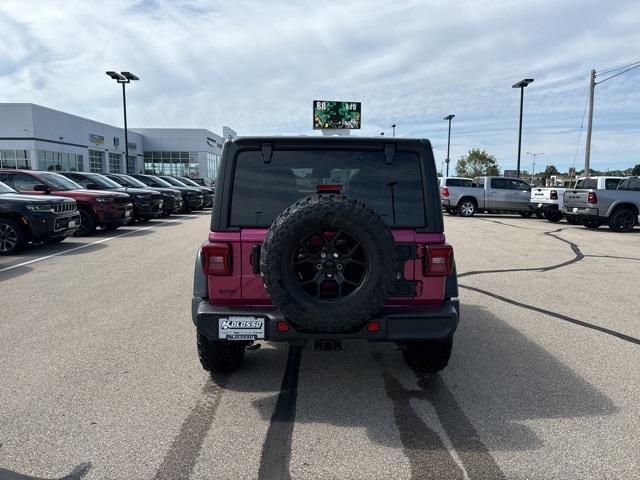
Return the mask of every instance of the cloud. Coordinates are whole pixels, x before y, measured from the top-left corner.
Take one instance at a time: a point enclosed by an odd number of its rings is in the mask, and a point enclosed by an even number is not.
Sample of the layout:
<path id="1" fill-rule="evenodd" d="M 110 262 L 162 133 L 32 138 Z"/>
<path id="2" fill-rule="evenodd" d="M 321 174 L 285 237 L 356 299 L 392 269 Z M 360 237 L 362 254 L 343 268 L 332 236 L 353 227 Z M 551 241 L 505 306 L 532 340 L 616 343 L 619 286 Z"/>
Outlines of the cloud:
<path id="1" fill-rule="evenodd" d="M 439 1 L 378 2 L 369 0 L 333 1 L 200 1 L 196 0 L 30 1 L 28 9 L 22 1 L 4 0 L 0 6 L 0 53 L 3 59 L 0 81 L 4 101 L 37 103 L 116 125 L 121 123 L 120 91 L 104 74 L 105 69 L 130 70 L 142 79 L 128 87 L 129 124 L 136 126 L 204 127 L 219 132 L 225 123 L 243 134 L 311 134 L 311 100 L 319 98 L 363 101 L 363 135 L 375 135 L 397 122 L 397 135 L 431 138 L 438 163 L 446 154 L 446 114 L 455 113 L 452 132 L 452 160 L 477 146 L 494 153 L 503 167 L 513 168 L 516 158 L 519 93 L 510 86 L 525 76 L 536 80 L 525 92 L 523 151 L 545 152 L 540 162 L 565 168 L 583 159 L 584 133 L 576 156 L 576 148 L 585 106 L 589 71 L 640 60 L 636 47 L 640 42 L 640 3 L 631 1 L 614 2 L 605 9 L 597 1 L 563 1 L 545 5 L 539 2 Z M 638 138 L 640 99 L 640 68 L 596 87 L 592 164 L 596 168 L 624 167 L 640 162 L 634 142 Z"/>

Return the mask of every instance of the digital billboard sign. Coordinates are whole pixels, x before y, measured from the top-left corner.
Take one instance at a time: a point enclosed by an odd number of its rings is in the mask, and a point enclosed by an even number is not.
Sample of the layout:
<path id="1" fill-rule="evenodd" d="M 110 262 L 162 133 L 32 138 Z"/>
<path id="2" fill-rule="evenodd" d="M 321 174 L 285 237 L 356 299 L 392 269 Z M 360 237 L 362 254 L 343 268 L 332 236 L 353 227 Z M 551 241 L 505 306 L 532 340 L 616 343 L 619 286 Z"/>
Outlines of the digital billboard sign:
<path id="1" fill-rule="evenodd" d="M 313 130 L 320 130 L 343 129 L 361 129 L 361 102 L 355 102 L 314 100 L 313 105 Z"/>

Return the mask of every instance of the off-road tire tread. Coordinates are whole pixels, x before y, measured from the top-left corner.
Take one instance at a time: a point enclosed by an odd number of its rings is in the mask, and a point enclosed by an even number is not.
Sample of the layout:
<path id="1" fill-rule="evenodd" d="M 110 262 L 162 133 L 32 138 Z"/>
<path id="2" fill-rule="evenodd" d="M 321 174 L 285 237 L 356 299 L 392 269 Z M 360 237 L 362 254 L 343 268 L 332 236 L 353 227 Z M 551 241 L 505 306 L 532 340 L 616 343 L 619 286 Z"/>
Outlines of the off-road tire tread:
<path id="1" fill-rule="evenodd" d="M 318 332 L 340 332 L 363 326 L 384 304 L 391 292 L 396 261 L 395 241 L 388 226 L 378 214 L 361 201 L 337 194 L 319 194 L 302 198 L 283 211 L 275 220 L 268 231 L 261 249 L 260 268 L 263 281 L 273 303 L 281 309 L 287 319 L 299 327 Z M 279 271 L 288 261 L 289 252 L 281 248 L 287 238 L 303 224 L 314 218 L 319 223 L 338 216 L 342 216 L 375 236 L 375 250 L 372 261 L 376 262 L 380 272 L 373 288 L 369 289 L 366 300 L 355 300 L 362 298 L 363 291 L 353 299 L 357 306 L 345 310 L 343 315 L 337 316 L 330 313 L 330 307 L 324 308 L 305 309 L 290 295 L 283 283 L 283 279 Z"/>
<path id="2" fill-rule="evenodd" d="M 239 342 L 215 340 L 211 340 L 199 332 L 197 335 L 197 348 L 200 361 L 204 370 L 214 373 L 230 373 L 238 369 L 242 364 L 245 352 L 245 342 Z"/>

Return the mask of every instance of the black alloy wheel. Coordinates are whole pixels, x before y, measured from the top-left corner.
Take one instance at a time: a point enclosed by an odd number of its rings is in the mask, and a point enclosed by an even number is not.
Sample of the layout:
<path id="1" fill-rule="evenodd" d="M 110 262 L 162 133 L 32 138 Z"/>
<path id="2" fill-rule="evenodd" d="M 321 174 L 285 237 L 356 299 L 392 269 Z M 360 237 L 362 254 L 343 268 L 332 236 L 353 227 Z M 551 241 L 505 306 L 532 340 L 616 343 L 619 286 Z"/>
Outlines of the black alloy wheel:
<path id="1" fill-rule="evenodd" d="M 632 231 L 637 221 L 637 214 L 630 209 L 626 208 L 620 208 L 614 212 L 611 216 L 609 220 L 609 228 L 616 232 L 626 233 Z"/>
<path id="2" fill-rule="evenodd" d="M 23 231 L 19 225 L 12 220 L 6 219 L 0 219 L 0 255 L 10 255 L 19 252 L 24 246 L 26 242 Z"/>

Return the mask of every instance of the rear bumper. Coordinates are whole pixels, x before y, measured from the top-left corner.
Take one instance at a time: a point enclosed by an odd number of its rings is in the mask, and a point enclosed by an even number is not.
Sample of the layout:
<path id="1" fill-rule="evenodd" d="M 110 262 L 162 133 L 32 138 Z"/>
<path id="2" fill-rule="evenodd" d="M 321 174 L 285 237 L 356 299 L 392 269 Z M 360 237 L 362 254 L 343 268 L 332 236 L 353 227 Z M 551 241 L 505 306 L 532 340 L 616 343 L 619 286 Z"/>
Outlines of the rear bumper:
<path id="1" fill-rule="evenodd" d="M 563 211 L 568 214 L 573 215 L 596 217 L 600 217 L 600 211 L 598 208 L 586 207 L 569 207 L 564 207 Z"/>
<path id="2" fill-rule="evenodd" d="M 298 331 L 289 323 L 289 331 L 285 333 L 277 332 L 276 325 L 278 321 L 286 321 L 284 315 L 277 309 L 269 309 L 262 307 L 248 307 L 244 308 L 213 306 L 205 299 L 198 297 L 192 297 L 192 319 L 199 333 L 211 339 L 217 339 L 219 319 L 231 316 L 253 316 L 266 318 L 265 333 L 265 340 L 272 341 L 281 341 L 315 339 L 357 339 L 373 341 L 404 341 L 442 339 L 451 336 L 456 330 L 459 320 L 460 305 L 457 299 L 449 300 L 439 307 L 419 308 L 388 308 L 381 311 L 379 316 L 372 318 L 381 324 L 378 332 L 368 332 L 366 325 L 359 331 L 352 333 L 309 333 Z"/>
<path id="3" fill-rule="evenodd" d="M 553 212 L 560 211 L 559 205 L 558 204 L 548 203 L 539 203 L 533 202 L 529 204 L 529 209 L 534 211 Z"/>

